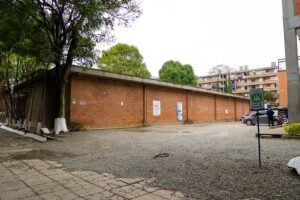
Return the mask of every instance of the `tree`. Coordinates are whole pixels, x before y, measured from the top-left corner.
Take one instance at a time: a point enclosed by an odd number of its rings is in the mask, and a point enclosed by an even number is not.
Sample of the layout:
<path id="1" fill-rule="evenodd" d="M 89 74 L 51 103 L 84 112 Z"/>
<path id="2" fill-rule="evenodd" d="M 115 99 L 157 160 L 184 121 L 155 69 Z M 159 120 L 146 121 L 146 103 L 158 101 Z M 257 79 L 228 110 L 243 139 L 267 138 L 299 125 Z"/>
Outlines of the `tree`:
<path id="1" fill-rule="evenodd" d="M 49 53 L 50 53 L 45 32 L 42 31 L 39 26 L 33 19 L 26 16 L 26 13 L 20 13 L 16 7 L 9 7 L 8 1 L 4 1 L 0 8 L 0 15 L 2 16 L 0 19 L 0 51 L 1 83 L 4 84 L 4 80 L 8 86 L 8 79 L 15 79 L 17 80 L 28 74 L 33 72 L 39 69 L 48 68 L 49 60 Z"/>
<path id="2" fill-rule="evenodd" d="M 223 65 L 219 64 L 221 65 L 217 65 L 211 68 L 210 69 L 208 73 L 208 74 L 213 75 L 228 74 L 226 73 L 231 72 L 235 70 L 231 67 L 227 65 Z"/>
<path id="3" fill-rule="evenodd" d="M 267 103 L 272 102 L 276 100 L 276 95 L 271 91 L 265 91 L 264 94 L 264 99 Z"/>
<path id="4" fill-rule="evenodd" d="M 232 93 L 232 84 L 231 79 L 230 72 L 229 72 L 226 79 L 227 85 L 227 90 L 226 88 L 227 92 L 228 93 Z"/>
<path id="5" fill-rule="evenodd" d="M 227 76 L 224 83 L 224 93 L 228 93 L 228 81 Z"/>
<path id="6" fill-rule="evenodd" d="M 162 67 L 159 71 L 159 79 L 165 81 L 180 84 L 195 86 L 197 85 L 197 79 L 194 73 L 192 66 L 187 64 L 186 65 L 182 65 L 180 62 L 171 60 L 166 62 L 165 62 Z"/>
<path id="7" fill-rule="evenodd" d="M 145 63 L 143 63 L 143 58 L 139 51 L 137 47 L 119 43 L 105 51 L 104 51 L 99 59 L 97 64 L 99 68 L 103 70 L 117 73 L 143 77 L 148 78 L 152 77 L 150 73 L 147 69 Z"/>
<path id="8" fill-rule="evenodd" d="M 94 58 L 94 54 L 93 49 L 96 43 L 107 40 L 113 28 L 116 24 L 121 24 L 126 25 L 140 15 L 139 6 L 135 0 L 2 0 L 7 2 L 9 8 L 15 8 L 21 13 L 34 20 L 46 34 L 48 43 L 51 48 L 51 60 L 56 68 L 56 78 L 57 98 L 56 103 L 58 106 L 56 123 L 61 124 L 59 128 L 66 132 L 65 117 L 65 89 L 69 76 L 69 72 L 73 62 L 78 62 L 83 63 L 87 66 L 91 66 Z M 61 130 L 55 130 L 56 133 Z"/>
<path id="9" fill-rule="evenodd" d="M 219 93 L 220 89 L 220 83 L 218 81 L 216 84 L 216 89 Z"/>
<path id="10" fill-rule="evenodd" d="M 38 23 L 34 20 L 26 15 L 26 13 L 21 13 L 15 6 L 11 6 L 10 1 L 2 0 L 0 6 L 0 83 L 0 87 L 4 90 L 2 94 L 6 103 L 5 104 L 7 110 L 6 117 L 9 118 L 11 123 L 15 120 L 20 120 L 22 109 L 20 109 L 19 98 L 20 92 L 16 93 L 18 98 L 14 98 L 10 85 L 16 85 L 20 79 L 29 74 L 40 69 L 46 69 L 49 67 L 48 56 L 50 52 L 45 33 L 40 28 Z"/>

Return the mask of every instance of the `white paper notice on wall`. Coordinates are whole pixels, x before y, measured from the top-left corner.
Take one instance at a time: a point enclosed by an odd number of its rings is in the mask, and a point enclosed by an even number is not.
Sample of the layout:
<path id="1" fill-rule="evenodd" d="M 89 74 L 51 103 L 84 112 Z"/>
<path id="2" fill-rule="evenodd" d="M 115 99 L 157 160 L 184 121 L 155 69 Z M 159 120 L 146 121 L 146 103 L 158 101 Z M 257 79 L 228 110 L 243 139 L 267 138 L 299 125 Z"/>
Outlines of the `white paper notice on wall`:
<path id="1" fill-rule="evenodd" d="M 87 102 L 86 104 L 86 101 L 80 101 L 79 104 L 81 106 L 86 106 Z"/>
<path id="2" fill-rule="evenodd" d="M 153 103 L 153 116 L 160 116 L 161 114 L 161 108 L 160 101 L 154 100 Z"/>
<path id="3" fill-rule="evenodd" d="M 228 109 L 225 109 L 225 114 L 228 114 Z"/>
<path id="4" fill-rule="evenodd" d="M 177 120 L 180 120 L 181 121 L 183 117 L 183 115 L 182 102 L 177 102 L 176 109 L 176 116 Z"/>

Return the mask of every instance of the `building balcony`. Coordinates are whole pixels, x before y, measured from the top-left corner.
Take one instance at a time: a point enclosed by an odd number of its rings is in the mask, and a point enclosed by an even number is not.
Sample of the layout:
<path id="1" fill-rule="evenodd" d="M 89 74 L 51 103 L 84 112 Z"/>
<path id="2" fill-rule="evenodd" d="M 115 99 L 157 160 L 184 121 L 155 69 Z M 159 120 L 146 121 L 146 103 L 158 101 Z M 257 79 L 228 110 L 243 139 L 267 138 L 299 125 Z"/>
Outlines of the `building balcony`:
<path id="1" fill-rule="evenodd" d="M 277 91 L 279 89 L 276 87 L 264 87 L 264 91 Z"/>
<path id="2" fill-rule="evenodd" d="M 212 79 L 204 81 L 205 80 L 198 80 L 198 84 L 204 84 L 215 83 L 224 81 L 227 79 L 221 78 L 223 79 L 219 78 L 221 79 L 216 80 L 218 79 Z"/>
<path id="3" fill-rule="evenodd" d="M 237 89 L 232 92 L 235 94 L 248 93 L 251 91 L 247 89 L 248 90 L 244 89 Z M 264 89 L 264 91 L 276 91 L 279 89 L 275 87 L 266 87 L 262 89 Z"/>
<path id="4" fill-rule="evenodd" d="M 234 94 L 240 94 L 245 93 L 249 93 L 249 90 L 238 89 L 231 92 Z"/>
<path id="5" fill-rule="evenodd" d="M 253 75 L 255 74 L 251 75 L 248 75 L 244 78 L 246 79 L 253 78 L 268 77 L 277 76 L 277 73 L 272 73 L 274 72 L 270 73 L 258 74 Z"/>
<path id="6" fill-rule="evenodd" d="M 240 86 L 247 86 L 258 85 L 262 85 L 269 84 L 278 83 L 278 80 L 270 80 L 268 81 L 259 81 L 244 83 L 237 83 L 238 88 Z"/>
<path id="7" fill-rule="evenodd" d="M 206 89 L 210 90 L 213 89 L 217 89 L 212 87 L 214 86 L 210 85 L 205 85 L 207 86 L 201 86 L 202 89 Z M 221 84 L 219 86 L 220 90 L 221 89 L 225 88 L 225 86 Z"/>

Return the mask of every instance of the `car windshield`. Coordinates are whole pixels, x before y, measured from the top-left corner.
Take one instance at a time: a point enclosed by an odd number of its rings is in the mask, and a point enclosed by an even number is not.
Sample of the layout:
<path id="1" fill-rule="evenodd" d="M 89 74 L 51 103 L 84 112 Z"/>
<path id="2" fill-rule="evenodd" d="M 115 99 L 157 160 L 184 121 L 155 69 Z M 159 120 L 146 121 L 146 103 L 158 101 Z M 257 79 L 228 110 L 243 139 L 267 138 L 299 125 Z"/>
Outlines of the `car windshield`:
<path id="1" fill-rule="evenodd" d="M 249 116 L 253 116 L 256 115 L 256 112 L 252 111 L 254 112 L 249 113 Z"/>
<path id="2" fill-rule="evenodd" d="M 265 115 L 266 113 L 266 111 L 264 110 L 262 110 L 260 111 L 259 112 L 260 115 Z"/>
<path id="3" fill-rule="evenodd" d="M 266 115 L 266 111 L 264 110 L 260 110 L 259 113 L 259 115 Z M 252 111 L 249 115 L 250 116 L 255 116 L 256 115 L 256 111 Z"/>

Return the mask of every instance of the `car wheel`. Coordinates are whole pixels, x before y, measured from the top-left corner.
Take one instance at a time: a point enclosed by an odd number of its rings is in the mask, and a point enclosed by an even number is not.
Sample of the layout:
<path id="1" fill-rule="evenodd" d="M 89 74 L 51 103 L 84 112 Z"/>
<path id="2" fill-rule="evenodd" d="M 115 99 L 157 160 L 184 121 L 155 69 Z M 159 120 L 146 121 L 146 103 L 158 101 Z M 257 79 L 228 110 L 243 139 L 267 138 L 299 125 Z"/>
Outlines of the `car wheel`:
<path id="1" fill-rule="evenodd" d="M 253 125 L 252 124 L 251 120 L 247 120 L 246 123 L 247 126 Z"/>
<path id="2" fill-rule="evenodd" d="M 275 120 L 274 123 L 273 121 L 274 126 L 278 126 L 279 124 L 279 122 Z"/>

